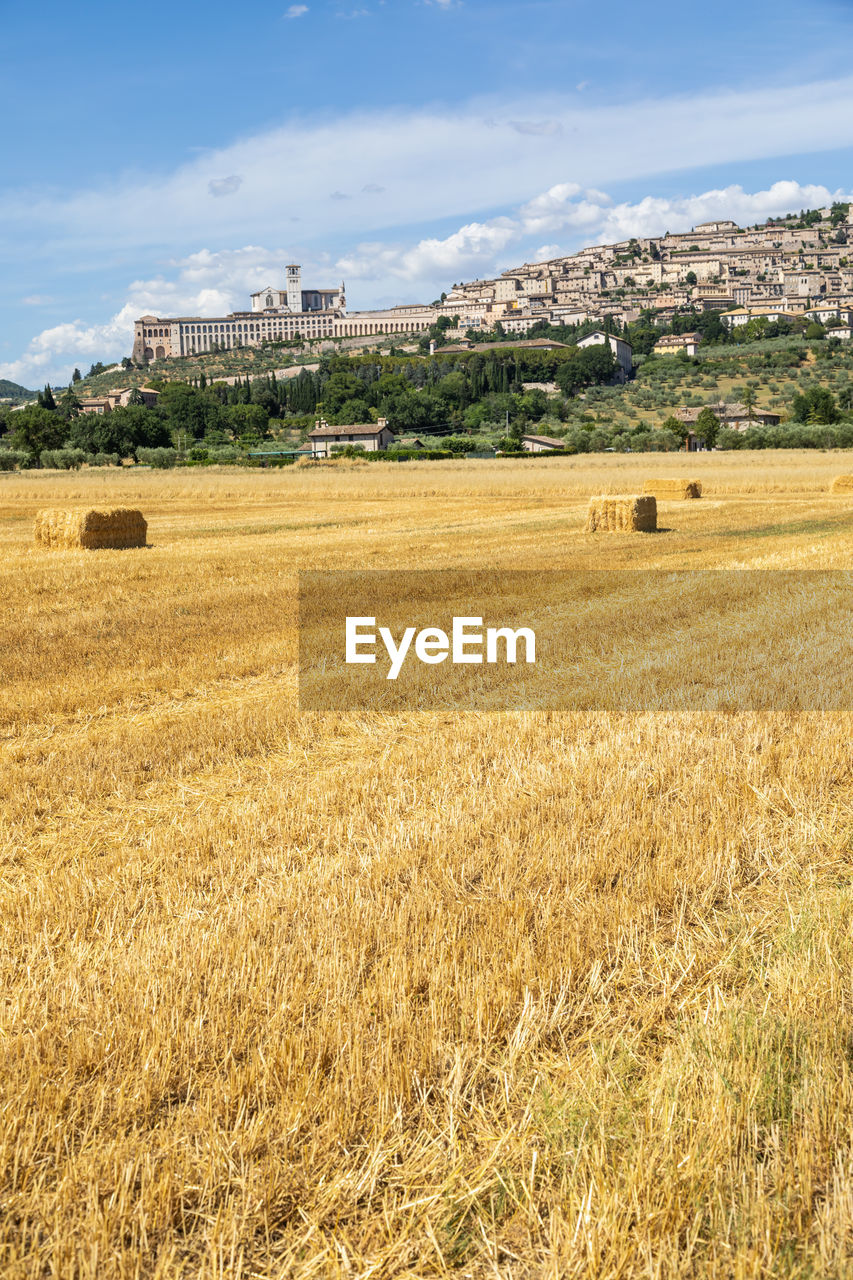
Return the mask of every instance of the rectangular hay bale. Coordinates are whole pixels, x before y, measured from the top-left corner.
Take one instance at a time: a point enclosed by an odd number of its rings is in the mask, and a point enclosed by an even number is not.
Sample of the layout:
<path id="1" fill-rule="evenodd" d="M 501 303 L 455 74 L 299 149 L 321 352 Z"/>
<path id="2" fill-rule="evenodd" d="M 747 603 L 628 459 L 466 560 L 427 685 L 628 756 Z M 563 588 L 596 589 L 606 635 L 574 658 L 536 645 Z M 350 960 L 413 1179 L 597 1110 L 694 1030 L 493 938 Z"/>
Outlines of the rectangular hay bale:
<path id="1" fill-rule="evenodd" d="M 853 493 L 853 475 L 839 475 L 834 478 L 829 489 L 831 493 Z"/>
<path id="2" fill-rule="evenodd" d="M 39 546 L 55 549 L 122 549 L 146 546 L 148 524 L 139 510 L 121 508 L 102 510 L 87 508 L 72 509 L 48 509 L 37 512 L 35 523 L 35 542 Z"/>
<path id="3" fill-rule="evenodd" d="M 649 495 L 601 495 L 590 499 L 586 527 L 587 532 L 609 531 L 640 532 L 657 531 L 657 510 L 656 497 Z"/>
<path id="4" fill-rule="evenodd" d="M 659 498 L 668 498 L 678 500 L 697 499 L 701 497 L 702 491 L 702 485 L 700 481 L 693 479 L 669 477 L 665 478 L 651 479 L 644 481 L 643 490 L 644 494 L 652 494 Z"/>

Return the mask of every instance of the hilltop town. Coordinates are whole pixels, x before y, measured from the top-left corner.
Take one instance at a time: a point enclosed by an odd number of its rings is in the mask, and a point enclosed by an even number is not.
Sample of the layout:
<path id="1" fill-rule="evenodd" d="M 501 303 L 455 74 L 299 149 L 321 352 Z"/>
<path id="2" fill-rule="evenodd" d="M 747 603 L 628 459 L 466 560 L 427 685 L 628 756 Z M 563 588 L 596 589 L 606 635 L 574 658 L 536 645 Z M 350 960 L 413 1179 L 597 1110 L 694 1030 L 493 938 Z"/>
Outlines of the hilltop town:
<path id="1" fill-rule="evenodd" d="M 542 322 L 569 327 L 609 317 L 617 324 L 631 324 L 645 312 L 655 312 L 658 322 L 692 310 L 721 312 L 724 323 L 736 326 L 756 317 L 800 316 L 815 308 L 830 313 L 853 306 L 853 226 L 849 205 L 841 203 L 743 229 L 727 220 L 704 223 L 685 233 L 631 239 L 613 244 L 593 245 L 573 254 L 509 269 L 496 278 L 454 285 L 436 310 L 457 322 L 461 329 L 493 329 L 498 322 L 509 333 L 523 333 Z"/>
<path id="2" fill-rule="evenodd" d="M 729 219 L 703 223 L 684 233 L 628 239 L 619 243 L 589 246 L 576 253 L 507 270 L 498 277 L 457 284 L 432 305 L 407 304 L 381 311 L 347 312 L 344 283 L 337 289 L 303 289 L 299 264 L 288 264 L 284 289 L 271 284 L 252 294 L 250 308 L 223 316 L 141 317 L 134 325 L 133 360 L 140 364 L 232 350 L 298 342 L 322 342 L 420 334 L 448 321 L 462 333 L 500 332 L 504 335 L 523 335 L 535 326 L 577 327 L 592 322 L 624 327 L 650 315 L 662 333 L 675 316 L 715 311 L 730 329 L 760 318 L 770 321 L 804 318 L 848 329 L 853 320 L 853 268 L 849 243 L 853 229 L 850 204 L 838 203 L 824 209 L 805 211 L 743 229 Z M 692 335 L 677 334 L 660 349 L 684 347 L 689 355 Z"/>

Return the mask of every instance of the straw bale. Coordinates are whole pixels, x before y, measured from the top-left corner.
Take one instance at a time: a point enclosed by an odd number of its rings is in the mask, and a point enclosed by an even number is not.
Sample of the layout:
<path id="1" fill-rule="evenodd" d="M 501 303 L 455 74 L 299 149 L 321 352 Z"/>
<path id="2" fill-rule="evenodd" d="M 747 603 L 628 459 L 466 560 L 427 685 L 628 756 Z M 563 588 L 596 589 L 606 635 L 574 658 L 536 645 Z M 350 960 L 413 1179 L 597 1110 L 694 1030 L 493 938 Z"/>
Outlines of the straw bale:
<path id="1" fill-rule="evenodd" d="M 702 493 L 702 485 L 700 481 L 693 479 L 669 477 L 645 480 L 643 487 L 644 494 L 651 494 L 659 498 L 679 499 L 683 500 L 700 498 Z"/>
<path id="2" fill-rule="evenodd" d="M 839 475 L 834 478 L 829 489 L 831 493 L 853 493 L 853 475 Z"/>
<path id="3" fill-rule="evenodd" d="M 78 508 L 74 509 L 47 509 L 38 512 L 35 522 L 35 541 L 37 545 L 57 549 L 83 548 L 88 549 L 121 549 L 146 546 L 147 523 L 139 510 L 118 508 L 104 510 Z"/>
<path id="4" fill-rule="evenodd" d="M 644 532 L 657 531 L 657 506 L 655 497 L 648 495 L 602 495 L 590 499 L 586 527 L 587 532 L 607 531 Z"/>

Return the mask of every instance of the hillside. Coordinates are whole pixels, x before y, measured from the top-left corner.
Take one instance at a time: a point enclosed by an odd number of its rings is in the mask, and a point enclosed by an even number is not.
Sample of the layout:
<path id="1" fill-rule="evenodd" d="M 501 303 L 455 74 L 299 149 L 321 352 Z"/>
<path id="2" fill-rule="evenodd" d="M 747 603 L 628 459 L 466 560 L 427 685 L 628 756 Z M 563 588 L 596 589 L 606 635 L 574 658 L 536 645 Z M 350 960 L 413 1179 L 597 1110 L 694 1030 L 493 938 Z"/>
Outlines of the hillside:
<path id="1" fill-rule="evenodd" d="M 611 369 L 587 367 L 600 345 L 581 350 L 571 345 L 549 350 L 505 342 L 485 351 L 450 349 L 427 357 L 362 351 L 334 354 L 325 360 L 300 353 L 290 365 L 281 366 L 282 352 L 241 352 L 196 358 L 191 371 L 175 360 L 156 370 L 107 371 L 76 385 L 80 396 L 106 390 L 102 383 L 138 385 L 169 372 L 172 385 L 157 407 L 130 421 L 123 410 L 106 421 L 86 415 L 68 428 L 68 444 L 89 454 L 132 454 L 137 444 L 184 447 L 189 437 L 213 458 L 239 441 L 246 447 L 266 439 L 298 444 L 319 414 L 334 424 L 374 421 L 383 416 L 398 435 L 453 436 L 455 450 L 506 447 L 505 437 L 529 432 L 560 439 L 570 452 L 673 450 L 683 446 L 682 410 L 750 402 L 753 412 L 776 414 L 782 423 L 775 436 L 770 425 L 748 441 L 736 433 L 722 432 L 718 447 L 847 447 L 853 444 L 853 344 L 798 335 L 737 344 L 703 343 L 696 359 L 639 355 L 634 377 L 624 385 L 610 385 Z M 217 379 L 247 377 L 251 369 L 254 386 L 215 386 Z M 190 382 L 189 394 L 176 394 L 179 382 Z M 238 361 L 245 372 L 231 373 Z"/>
<path id="2" fill-rule="evenodd" d="M 315 367 L 322 351 L 333 350 L 343 354 L 350 350 L 360 353 L 371 348 L 388 354 L 393 345 L 391 339 L 368 338 L 306 343 L 303 348 L 282 347 L 254 348 L 247 347 L 215 353 L 202 354 L 154 362 L 146 369 L 112 367 L 108 370 L 85 378 L 74 385 L 75 394 L 79 397 L 98 396 L 112 389 L 143 386 L 161 381 L 196 382 L 203 376 L 208 385 L 218 380 L 263 377 L 275 372 L 279 377 L 282 370 L 300 368 L 305 365 Z"/>
<path id="3" fill-rule="evenodd" d="M 0 401 L 22 401 L 34 398 L 36 393 L 19 384 L 8 380 L 0 379 Z"/>

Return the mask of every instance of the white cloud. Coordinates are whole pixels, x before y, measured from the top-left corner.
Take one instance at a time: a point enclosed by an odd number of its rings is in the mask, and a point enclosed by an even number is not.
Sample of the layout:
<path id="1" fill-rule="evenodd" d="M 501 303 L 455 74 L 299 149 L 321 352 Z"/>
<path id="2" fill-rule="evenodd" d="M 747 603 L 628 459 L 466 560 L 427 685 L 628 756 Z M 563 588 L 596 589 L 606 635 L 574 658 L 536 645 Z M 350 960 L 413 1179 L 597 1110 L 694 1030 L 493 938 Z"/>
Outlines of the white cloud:
<path id="1" fill-rule="evenodd" d="M 468 220 L 485 211 L 515 206 L 522 192 L 544 191 L 569 180 L 587 189 L 704 165 L 853 146 L 853 77 L 833 82 L 595 106 L 576 93 L 513 101 L 474 101 L 445 109 L 393 110 L 293 120 L 277 128 L 197 156 L 170 173 L 119 174 L 112 183 L 63 194 L 8 190 L 0 199 L 0 219 L 9 237 L 54 245 L 67 257 L 159 247 L 166 226 L 173 246 L 276 241 L 285 208 L 288 217 L 300 217 L 317 241 L 356 235 L 372 240 L 394 228 L 444 218 L 455 209 Z M 226 175 L 242 176 L 242 184 L 225 199 L 200 199 Z M 363 190 L 365 173 L 386 189 L 382 202 Z M 329 200 L 330 191 L 354 193 L 349 201 Z"/>
<path id="2" fill-rule="evenodd" d="M 269 250 L 252 245 L 236 250 L 214 252 L 204 249 L 170 264 L 174 275 L 134 281 L 129 286 L 126 300 L 118 311 L 104 323 L 90 324 L 77 320 L 50 327 L 34 337 L 21 357 L 0 367 L 0 376 L 29 385 L 40 385 L 47 381 L 65 383 L 74 367 L 84 362 L 117 360 L 131 352 L 134 320 L 147 313 L 163 315 L 221 315 L 248 305 L 248 296 L 251 292 L 281 280 L 284 265 L 291 257 L 285 250 Z"/>
<path id="3" fill-rule="evenodd" d="M 517 223 L 509 218 L 498 218 L 486 223 L 471 222 L 445 238 L 427 238 L 408 248 L 378 243 L 364 243 L 352 254 L 341 257 L 335 264 L 335 271 L 347 277 L 362 280 L 380 280 L 395 279 L 409 283 L 443 281 L 460 278 L 467 273 L 477 273 L 483 264 L 492 264 L 496 258 L 517 236 Z"/>
<path id="4" fill-rule="evenodd" d="M 15 361 L 0 365 L 0 376 L 27 386 L 38 386 L 47 382 L 64 384 L 69 381 L 74 366 L 86 361 L 109 360 L 128 353 L 131 343 L 128 339 L 136 315 L 131 305 L 127 304 L 107 322 L 97 325 L 86 325 L 78 321 L 68 322 L 46 329 L 33 338 L 23 356 Z"/>
<path id="5" fill-rule="evenodd" d="M 572 183 L 560 183 L 522 205 L 516 216 L 470 223 L 442 239 L 426 238 L 411 246 L 367 242 L 339 260 L 335 267 L 352 280 L 370 281 L 389 278 L 419 286 L 431 293 L 458 278 L 493 275 L 524 260 L 543 261 L 570 253 L 583 244 L 620 241 L 635 236 L 662 235 L 667 231 L 688 230 L 699 223 L 725 217 L 746 225 L 805 207 L 823 207 L 838 199 L 851 199 L 845 193 L 789 180 L 777 182 L 766 190 L 750 193 L 735 185 L 678 199 L 647 197 L 638 202 L 615 204 L 606 192 Z M 533 247 L 530 240 L 545 233 L 565 235 L 565 239 Z M 513 250 L 513 259 L 507 262 L 508 251 Z"/>
<path id="6" fill-rule="evenodd" d="M 287 10 L 284 15 L 286 19 L 296 19 L 308 12 L 308 6 L 304 4 L 292 4 Z"/>
<path id="7" fill-rule="evenodd" d="M 688 230 L 699 223 L 721 218 L 731 219 L 742 225 L 763 221 L 770 217 L 808 207 L 823 207 L 843 195 L 819 185 L 805 185 L 789 180 L 776 182 L 768 189 L 751 193 L 736 185 L 678 199 L 647 197 L 636 203 L 614 204 L 606 194 L 591 189 L 580 194 L 575 184 L 560 184 L 525 204 L 520 211 L 520 231 L 524 234 L 582 231 L 601 243 L 623 240 L 636 235 L 660 235 L 667 231 Z"/>
<path id="8" fill-rule="evenodd" d="M 22 305 L 29 306 L 40 306 L 51 305 L 55 300 L 52 296 L 40 294 L 33 294 L 21 298 Z"/>

